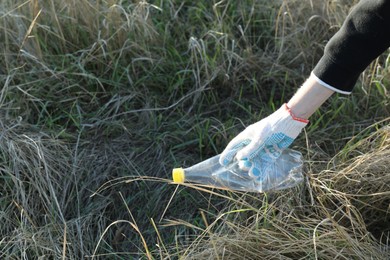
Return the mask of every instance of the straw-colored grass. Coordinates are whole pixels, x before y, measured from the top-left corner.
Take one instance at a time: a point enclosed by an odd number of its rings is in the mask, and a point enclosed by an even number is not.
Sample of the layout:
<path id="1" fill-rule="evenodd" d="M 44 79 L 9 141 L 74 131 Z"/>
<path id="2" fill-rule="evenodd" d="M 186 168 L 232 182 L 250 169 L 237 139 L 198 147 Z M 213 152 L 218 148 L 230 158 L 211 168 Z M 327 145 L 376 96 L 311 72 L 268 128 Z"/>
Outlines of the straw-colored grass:
<path id="1" fill-rule="evenodd" d="M 334 157 L 327 168 L 319 172 L 314 168 L 308 174 L 309 181 L 304 185 L 286 192 L 277 192 L 251 204 L 251 208 L 242 205 L 237 209 L 227 208 L 219 212 L 214 221 L 209 223 L 200 236 L 179 254 L 186 259 L 387 259 L 390 255 L 389 241 L 390 237 L 389 212 L 390 193 L 389 184 L 390 173 L 389 169 L 390 127 L 384 127 L 366 138 L 353 144 L 353 150 L 345 154 Z M 236 207 L 241 204 L 237 200 Z M 257 203 L 260 208 L 254 208 Z"/>
<path id="2" fill-rule="evenodd" d="M 282 192 L 262 194 L 246 194 L 200 188 L 189 185 L 177 186 L 170 183 L 170 168 L 190 165 L 221 152 L 230 140 L 247 125 L 264 117 L 276 109 L 291 96 L 307 76 L 322 53 L 323 47 L 340 25 L 354 1 L 290 1 L 246 0 L 205 1 L 49 0 L 2 0 L 0 7 L 0 259 L 63 259 L 196 258 L 252 259 L 271 258 L 380 258 L 388 255 L 388 207 L 387 174 L 388 142 L 386 126 L 390 115 L 389 76 L 389 53 L 378 58 L 363 74 L 352 96 L 335 95 L 311 119 L 311 123 L 293 145 L 305 155 L 308 179 L 305 185 Z"/>

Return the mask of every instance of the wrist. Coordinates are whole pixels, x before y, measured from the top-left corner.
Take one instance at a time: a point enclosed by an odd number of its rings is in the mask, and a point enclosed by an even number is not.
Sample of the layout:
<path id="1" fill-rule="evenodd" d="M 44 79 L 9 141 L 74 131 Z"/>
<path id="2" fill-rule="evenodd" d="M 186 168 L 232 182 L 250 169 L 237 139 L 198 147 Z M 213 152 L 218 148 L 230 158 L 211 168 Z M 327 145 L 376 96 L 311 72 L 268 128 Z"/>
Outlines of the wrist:
<path id="1" fill-rule="evenodd" d="M 283 104 L 280 108 L 271 115 L 269 121 L 270 127 L 270 131 L 277 133 L 282 133 L 291 138 L 295 139 L 306 125 L 310 122 L 306 119 L 300 118 L 291 113 L 291 111 L 287 105 L 288 104 Z"/>
<path id="2" fill-rule="evenodd" d="M 298 118 L 307 119 L 334 93 L 335 92 L 327 88 L 318 83 L 313 73 L 304 83 L 302 86 L 289 101 L 287 105 L 292 113 Z"/>
<path id="3" fill-rule="evenodd" d="M 297 116 L 293 110 L 292 112 L 292 110 L 286 102 L 285 105 L 284 103 L 285 108 L 292 118 L 293 120 L 301 122 L 306 124 L 309 123 L 308 117 L 306 118 L 301 116 Z"/>

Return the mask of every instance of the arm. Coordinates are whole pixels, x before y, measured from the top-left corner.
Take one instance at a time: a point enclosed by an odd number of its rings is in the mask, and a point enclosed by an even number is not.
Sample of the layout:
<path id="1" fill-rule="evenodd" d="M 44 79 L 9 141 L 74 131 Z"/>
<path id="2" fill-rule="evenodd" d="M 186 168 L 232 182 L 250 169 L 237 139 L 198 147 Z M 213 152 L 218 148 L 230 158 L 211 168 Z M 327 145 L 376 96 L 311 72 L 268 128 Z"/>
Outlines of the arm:
<path id="1" fill-rule="evenodd" d="M 344 94 L 350 94 L 356 82 L 358 77 L 370 63 L 389 47 L 390 43 L 390 0 L 361 0 L 353 9 L 346 19 L 339 31 L 335 34 L 326 46 L 323 56 L 317 64 L 310 76 L 304 84 L 290 100 L 288 106 L 295 116 L 308 119 L 335 91 Z"/>
<path id="2" fill-rule="evenodd" d="M 296 93 L 289 101 L 287 105 L 290 109 L 293 115 L 299 118 L 307 119 L 328 99 L 335 91 L 325 87 L 319 83 L 318 79 L 313 73 L 302 86 Z"/>
<path id="3" fill-rule="evenodd" d="M 358 77 L 370 63 L 389 47 L 390 43 L 390 0 L 361 0 L 353 9 L 346 19 L 339 31 L 335 34 L 326 46 L 323 56 L 317 64 L 309 78 L 293 97 L 288 101 L 288 106 L 294 115 L 301 118 L 308 119 L 335 91 L 344 94 L 350 94 L 356 82 Z"/>
<path id="4" fill-rule="evenodd" d="M 350 94 L 360 74 L 364 71 L 367 66 L 390 46 L 390 0 L 361 0 L 352 10 L 347 17 L 339 31 L 330 39 L 326 46 L 322 57 L 314 68 L 313 73 L 329 86 L 331 86 L 338 92 L 344 94 Z"/>

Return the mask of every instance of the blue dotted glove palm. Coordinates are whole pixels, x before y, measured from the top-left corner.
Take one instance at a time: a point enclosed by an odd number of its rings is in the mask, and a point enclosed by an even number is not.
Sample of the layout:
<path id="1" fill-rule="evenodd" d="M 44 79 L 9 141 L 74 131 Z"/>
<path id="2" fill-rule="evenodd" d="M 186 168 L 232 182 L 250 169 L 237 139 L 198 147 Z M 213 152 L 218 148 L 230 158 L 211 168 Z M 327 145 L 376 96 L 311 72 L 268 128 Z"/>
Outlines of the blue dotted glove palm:
<path id="1" fill-rule="evenodd" d="M 302 130 L 307 125 L 308 120 L 297 118 L 293 115 L 287 105 L 285 104 L 272 114 L 256 123 L 249 126 L 239 134 L 230 142 L 222 153 L 219 161 L 222 165 L 227 166 L 235 159 L 239 160 L 239 164 L 242 169 L 247 170 L 251 177 L 258 181 L 262 181 L 266 176 L 267 170 L 281 154 L 283 150 L 289 147 Z"/>

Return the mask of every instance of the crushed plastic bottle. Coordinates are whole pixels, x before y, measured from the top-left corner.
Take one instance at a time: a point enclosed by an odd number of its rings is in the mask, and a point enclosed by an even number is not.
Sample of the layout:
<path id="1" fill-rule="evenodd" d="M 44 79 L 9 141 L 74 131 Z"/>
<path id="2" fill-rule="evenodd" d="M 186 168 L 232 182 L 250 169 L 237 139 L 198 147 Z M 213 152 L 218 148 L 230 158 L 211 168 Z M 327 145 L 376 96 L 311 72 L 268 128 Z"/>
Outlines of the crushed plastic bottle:
<path id="1" fill-rule="evenodd" d="M 293 187 L 302 182 L 304 178 L 302 172 L 303 162 L 302 155 L 300 152 L 290 149 L 286 149 L 276 161 L 272 163 L 267 167 L 267 171 L 264 178 L 260 181 L 256 180 L 250 176 L 247 171 L 243 170 L 239 167 L 239 163 L 235 161 L 226 167 L 222 166 L 219 162 L 220 154 L 187 168 L 175 168 L 172 172 L 173 182 L 180 183 L 188 182 L 201 184 L 219 188 L 248 192 L 263 192 L 273 190 L 280 190 Z"/>

